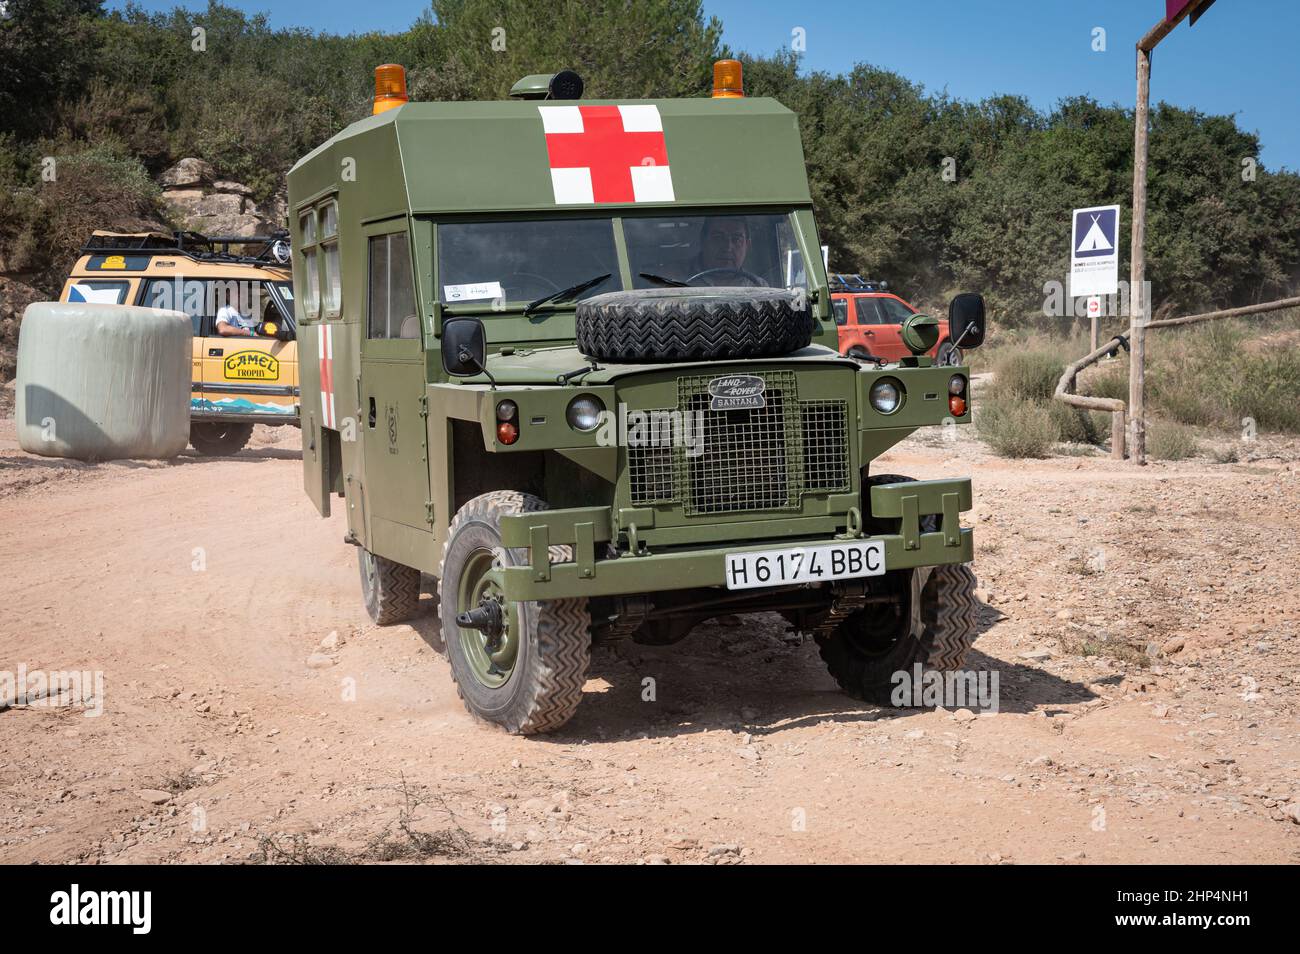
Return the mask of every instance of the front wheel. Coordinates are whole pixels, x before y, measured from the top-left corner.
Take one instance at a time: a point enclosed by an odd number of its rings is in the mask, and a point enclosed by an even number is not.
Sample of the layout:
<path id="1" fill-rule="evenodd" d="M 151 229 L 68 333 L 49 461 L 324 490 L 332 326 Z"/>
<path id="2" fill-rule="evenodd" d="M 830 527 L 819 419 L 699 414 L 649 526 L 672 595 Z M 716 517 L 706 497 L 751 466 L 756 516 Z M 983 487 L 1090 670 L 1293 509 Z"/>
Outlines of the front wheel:
<path id="1" fill-rule="evenodd" d="M 545 503 L 532 495 L 511 491 L 496 491 L 476 497 L 459 509 L 449 528 L 440 573 L 440 616 L 448 657 L 459 694 L 470 712 L 515 734 L 534 734 L 558 729 L 570 719 L 580 702 L 590 658 L 590 618 L 586 598 L 523 602 L 507 602 L 489 573 L 495 568 L 528 564 L 528 550 L 503 548 L 499 523 L 504 516 L 549 509 Z M 568 547 L 552 547 L 552 560 L 569 559 Z"/>
<path id="2" fill-rule="evenodd" d="M 951 341 L 945 340 L 940 344 L 936 353 L 935 364 L 938 366 L 944 366 L 953 367 L 961 365 L 963 360 L 963 356 L 960 348 L 956 347 Z"/>
<path id="3" fill-rule="evenodd" d="M 845 618 L 830 633 L 816 637 L 820 653 L 829 670 L 844 691 L 851 696 L 881 705 L 914 705 L 912 693 L 898 694 L 899 687 L 911 685 L 916 665 L 924 671 L 950 671 L 959 669 L 977 635 L 978 605 L 974 594 L 977 578 L 966 563 L 891 572 L 892 581 L 904 611 L 896 615 L 889 604 L 865 608 Z M 899 680 L 898 673 L 906 674 L 906 680 Z"/>
<path id="4" fill-rule="evenodd" d="M 886 572 L 877 586 L 896 598 L 896 602 L 871 604 L 844 618 L 832 629 L 814 634 L 821 654 L 831 674 L 848 695 L 882 705 L 897 705 L 895 691 L 900 683 L 895 674 L 906 672 L 910 683 L 917 663 L 925 670 L 946 671 L 959 669 L 978 632 L 978 604 L 975 597 L 976 577 L 967 564 L 956 564 Z M 872 486 L 912 482 L 914 478 L 894 473 L 869 476 L 862 484 L 863 501 L 869 501 Z M 867 517 L 867 532 L 888 534 L 899 533 L 899 520 Z M 935 515 L 926 515 L 921 522 L 921 532 L 935 532 L 941 528 Z"/>

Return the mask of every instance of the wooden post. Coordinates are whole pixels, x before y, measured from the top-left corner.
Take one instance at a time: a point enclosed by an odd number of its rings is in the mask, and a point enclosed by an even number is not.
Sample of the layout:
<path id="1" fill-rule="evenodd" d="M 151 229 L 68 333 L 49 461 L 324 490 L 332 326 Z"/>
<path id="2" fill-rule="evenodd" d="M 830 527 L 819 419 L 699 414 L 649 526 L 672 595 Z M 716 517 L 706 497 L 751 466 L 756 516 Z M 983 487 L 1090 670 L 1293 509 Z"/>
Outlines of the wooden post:
<path id="1" fill-rule="evenodd" d="M 1145 328 L 1146 312 L 1149 305 L 1143 298 L 1145 266 L 1144 244 L 1145 240 L 1149 109 L 1149 90 L 1152 53 L 1139 42 L 1137 50 L 1137 99 L 1135 113 L 1133 204 L 1130 256 L 1130 362 L 1128 410 L 1130 423 L 1129 452 L 1134 464 L 1145 464 Z"/>
<path id="2" fill-rule="evenodd" d="M 1128 408 L 1130 427 L 1130 457 L 1135 464 L 1146 464 L 1145 351 L 1145 335 L 1151 304 L 1144 296 L 1146 210 L 1150 79 L 1152 52 L 1159 42 L 1189 15 L 1199 16 L 1215 0 L 1191 0 L 1172 18 L 1157 23 L 1137 44 L 1137 94 L 1135 112 L 1133 207 L 1130 256 L 1130 386 Z"/>

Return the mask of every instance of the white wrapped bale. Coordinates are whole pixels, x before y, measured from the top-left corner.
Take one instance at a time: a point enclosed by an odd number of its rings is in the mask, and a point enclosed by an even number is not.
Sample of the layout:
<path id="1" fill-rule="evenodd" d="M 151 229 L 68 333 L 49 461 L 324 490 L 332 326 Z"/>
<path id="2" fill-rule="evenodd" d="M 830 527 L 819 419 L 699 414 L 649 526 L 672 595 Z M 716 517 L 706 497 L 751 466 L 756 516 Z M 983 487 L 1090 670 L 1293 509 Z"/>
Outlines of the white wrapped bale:
<path id="1" fill-rule="evenodd" d="M 97 460 L 176 457 L 188 444 L 191 379 L 192 327 L 190 320 L 180 312 L 121 305 L 39 302 L 27 307 L 20 329 L 16 381 L 16 422 L 20 446 L 27 452 L 45 456 Z"/>

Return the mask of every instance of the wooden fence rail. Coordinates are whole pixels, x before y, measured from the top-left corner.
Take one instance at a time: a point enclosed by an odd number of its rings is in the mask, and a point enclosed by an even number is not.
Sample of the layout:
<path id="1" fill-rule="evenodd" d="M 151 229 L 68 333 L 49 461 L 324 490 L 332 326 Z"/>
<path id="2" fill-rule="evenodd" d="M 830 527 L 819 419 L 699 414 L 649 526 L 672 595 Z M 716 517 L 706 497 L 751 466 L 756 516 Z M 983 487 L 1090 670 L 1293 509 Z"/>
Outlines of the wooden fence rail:
<path id="1" fill-rule="evenodd" d="M 1116 355 L 1121 348 L 1128 350 L 1129 342 L 1126 336 L 1118 335 L 1067 367 L 1060 378 L 1053 397 L 1073 407 L 1112 413 L 1112 458 L 1122 460 L 1125 456 L 1125 436 L 1126 406 L 1125 401 L 1075 394 L 1079 372 L 1106 357 Z M 1146 322 L 1143 326 L 1147 329 L 1182 326 L 1213 320 L 1237 317 L 1300 307 L 1300 296 L 1275 301 L 1187 316 Z"/>

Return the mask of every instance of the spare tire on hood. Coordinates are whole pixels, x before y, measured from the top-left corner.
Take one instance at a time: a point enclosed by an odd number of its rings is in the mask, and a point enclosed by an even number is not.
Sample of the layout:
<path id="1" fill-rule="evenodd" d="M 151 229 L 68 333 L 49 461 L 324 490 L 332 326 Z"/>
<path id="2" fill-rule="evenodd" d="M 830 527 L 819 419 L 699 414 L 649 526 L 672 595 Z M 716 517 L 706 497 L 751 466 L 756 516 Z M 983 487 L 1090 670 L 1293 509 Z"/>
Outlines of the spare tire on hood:
<path id="1" fill-rule="evenodd" d="M 757 287 L 671 287 L 605 293 L 579 302 L 576 307 L 576 343 L 582 353 L 598 360 L 621 362 L 648 362 L 775 357 L 809 346 L 815 325 L 804 291 Z"/>

